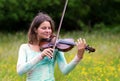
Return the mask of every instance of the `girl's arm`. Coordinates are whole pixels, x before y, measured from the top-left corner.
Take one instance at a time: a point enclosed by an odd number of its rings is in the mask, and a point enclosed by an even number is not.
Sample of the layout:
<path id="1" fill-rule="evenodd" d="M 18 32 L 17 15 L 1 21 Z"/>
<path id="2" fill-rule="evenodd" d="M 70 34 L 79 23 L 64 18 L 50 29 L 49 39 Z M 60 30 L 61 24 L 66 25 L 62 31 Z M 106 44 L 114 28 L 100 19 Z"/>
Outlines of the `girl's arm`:
<path id="1" fill-rule="evenodd" d="M 80 60 L 76 55 L 75 57 L 68 65 L 64 56 L 64 53 L 62 52 L 57 52 L 57 59 L 58 65 L 60 69 L 63 74 L 67 74 L 74 69 L 77 64 L 78 64 Z"/>
<path id="2" fill-rule="evenodd" d="M 18 58 L 17 67 L 17 72 L 20 76 L 21 75 L 27 72 L 37 63 L 44 58 L 41 57 L 41 54 L 40 54 L 36 56 L 32 59 L 29 61 L 27 61 L 27 55 L 25 51 L 27 51 L 25 49 L 25 45 L 24 44 L 20 46 Z"/>
<path id="3" fill-rule="evenodd" d="M 85 39 L 81 39 L 81 38 L 77 40 L 76 44 L 78 51 L 74 59 L 68 64 L 67 63 L 65 58 L 63 52 L 57 52 L 58 54 L 57 55 L 57 59 L 59 67 L 64 74 L 68 74 L 79 62 L 83 57 L 85 48 L 86 47 L 86 43 Z"/>

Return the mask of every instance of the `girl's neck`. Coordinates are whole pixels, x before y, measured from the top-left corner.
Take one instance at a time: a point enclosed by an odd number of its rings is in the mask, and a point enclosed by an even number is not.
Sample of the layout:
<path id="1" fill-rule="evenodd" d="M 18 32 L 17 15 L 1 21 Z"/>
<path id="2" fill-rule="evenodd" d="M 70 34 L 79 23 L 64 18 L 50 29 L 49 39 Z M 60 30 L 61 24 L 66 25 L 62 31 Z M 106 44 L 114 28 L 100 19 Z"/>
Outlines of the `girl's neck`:
<path id="1" fill-rule="evenodd" d="M 31 49 L 36 52 L 40 52 L 40 46 L 36 44 L 29 44 L 31 43 L 28 44 Z"/>

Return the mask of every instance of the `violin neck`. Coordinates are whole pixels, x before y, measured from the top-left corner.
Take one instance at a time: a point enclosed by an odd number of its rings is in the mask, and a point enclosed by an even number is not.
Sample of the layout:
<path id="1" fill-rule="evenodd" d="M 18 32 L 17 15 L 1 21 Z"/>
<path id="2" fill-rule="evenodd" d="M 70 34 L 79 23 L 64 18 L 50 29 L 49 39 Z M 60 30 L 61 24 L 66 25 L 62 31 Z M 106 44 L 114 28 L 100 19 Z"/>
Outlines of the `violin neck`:
<path id="1" fill-rule="evenodd" d="M 74 41 L 69 41 L 69 39 L 60 39 L 59 38 L 58 43 L 63 44 L 70 45 L 71 46 L 75 46 L 76 45 Z"/>

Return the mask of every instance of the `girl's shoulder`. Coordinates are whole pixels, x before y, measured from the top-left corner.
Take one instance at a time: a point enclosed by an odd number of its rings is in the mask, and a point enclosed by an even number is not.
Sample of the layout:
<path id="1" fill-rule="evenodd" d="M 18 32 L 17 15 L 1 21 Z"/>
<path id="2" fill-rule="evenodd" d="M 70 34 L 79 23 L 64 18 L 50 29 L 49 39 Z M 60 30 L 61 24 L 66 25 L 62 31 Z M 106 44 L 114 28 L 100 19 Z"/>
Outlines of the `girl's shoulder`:
<path id="1" fill-rule="evenodd" d="M 22 47 L 24 47 L 28 45 L 28 43 L 25 43 L 21 44 Z"/>
<path id="2" fill-rule="evenodd" d="M 25 48 L 23 49 L 28 48 L 28 43 L 24 43 L 20 45 L 20 48 Z"/>

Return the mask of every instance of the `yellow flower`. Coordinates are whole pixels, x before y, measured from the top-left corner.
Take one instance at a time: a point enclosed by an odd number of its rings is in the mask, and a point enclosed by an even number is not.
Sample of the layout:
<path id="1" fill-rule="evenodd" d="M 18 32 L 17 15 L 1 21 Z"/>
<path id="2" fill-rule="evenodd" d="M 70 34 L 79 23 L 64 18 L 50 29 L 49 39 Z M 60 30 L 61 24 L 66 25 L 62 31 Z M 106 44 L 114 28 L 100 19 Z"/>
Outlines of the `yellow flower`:
<path id="1" fill-rule="evenodd" d="M 105 81 L 110 81 L 107 79 L 105 79 Z"/>

